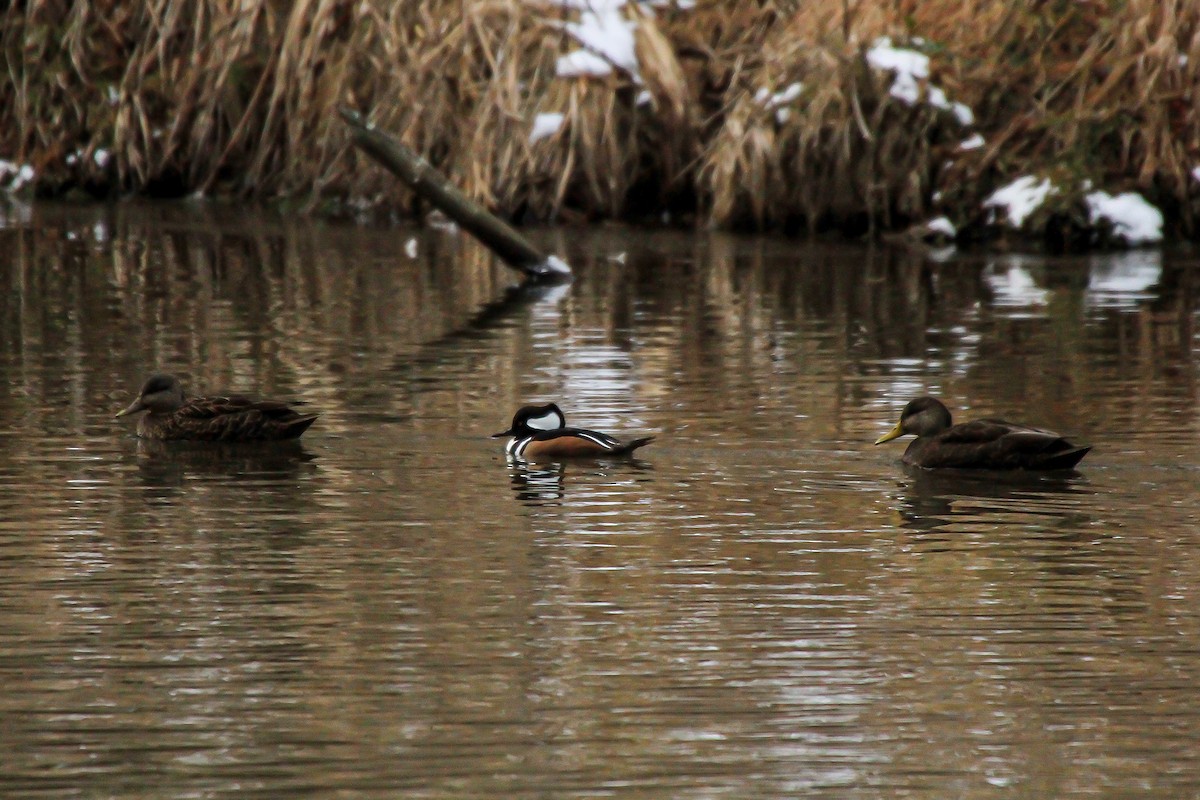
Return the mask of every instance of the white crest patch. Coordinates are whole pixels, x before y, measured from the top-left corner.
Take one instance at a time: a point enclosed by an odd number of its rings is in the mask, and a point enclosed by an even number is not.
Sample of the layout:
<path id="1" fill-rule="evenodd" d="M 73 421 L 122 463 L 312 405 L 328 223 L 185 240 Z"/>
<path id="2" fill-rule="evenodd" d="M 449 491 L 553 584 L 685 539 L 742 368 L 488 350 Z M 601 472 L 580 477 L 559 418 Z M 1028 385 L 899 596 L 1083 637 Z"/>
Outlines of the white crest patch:
<path id="1" fill-rule="evenodd" d="M 547 431 L 562 428 L 564 424 L 564 418 L 557 412 L 552 410 L 540 416 L 527 419 L 525 423 L 529 428 Z"/>

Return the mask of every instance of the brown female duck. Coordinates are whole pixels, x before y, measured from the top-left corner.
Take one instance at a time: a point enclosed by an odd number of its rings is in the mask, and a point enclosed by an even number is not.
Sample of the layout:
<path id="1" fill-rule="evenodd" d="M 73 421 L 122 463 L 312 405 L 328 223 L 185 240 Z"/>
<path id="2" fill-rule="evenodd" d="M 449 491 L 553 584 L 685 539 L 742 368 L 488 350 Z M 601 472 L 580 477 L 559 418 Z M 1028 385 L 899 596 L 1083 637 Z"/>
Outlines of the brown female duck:
<path id="1" fill-rule="evenodd" d="M 298 438 L 317 419 L 317 414 L 301 415 L 283 402 L 266 400 L 257 401 L 237 396 L 228 397 L 220 396 L 187 397 L 178 379 L 171 375 L 155 374 L 146 381 L 135 401 L 115 416 L 120 417 L 144 411 L 148 412 L 139 421 L 137 435 L 147 439 L 169 441 L 175 440 L 237 442 L 275 441 Z"/>
<path id="2" fill-rule="evenodd" d="M 925 468 L 957 468 L 1003 470 L 1048 470 L 1071 469 L 1089 452 L 1091 446 L 1076 446 L 1057 433 L 996 419 L 984 419 L 953 425 L 950 412 L 938 399 L 922 396 L 907 403 L 895 428 L 875 441 L 877 445 L 907 434 L 915 434 L 917 438 L 909 444 L 902 458 L 904 463 Z"/>

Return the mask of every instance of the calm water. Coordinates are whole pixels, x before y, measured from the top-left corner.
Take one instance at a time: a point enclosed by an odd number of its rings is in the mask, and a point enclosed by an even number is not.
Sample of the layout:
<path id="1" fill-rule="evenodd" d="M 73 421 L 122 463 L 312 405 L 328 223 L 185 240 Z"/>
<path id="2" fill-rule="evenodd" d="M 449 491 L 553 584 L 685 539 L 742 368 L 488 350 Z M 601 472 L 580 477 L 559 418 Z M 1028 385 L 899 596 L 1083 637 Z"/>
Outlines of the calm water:
<path id="1" fill-rule="evenodd" d="M 514 277 L 454 232 L 299 223 L 199 205 L 4 208 L 0 221 L 0 797 L 828 798 L 1200 797 L 1200 400 L 1197 396 L 1197 259 L 1148 253 L 1074 259 L 979 255 L 955 258 L 897 250 L 623 229 L 532 232 L 577 267 L 573 286 L 501 303 Z M 898 462 L 905 443 L 872 447 L 911 396 L 930 391 L 964 415 L 1002 415 L 1051 427 L 1097 446 L 1074 477 L 1010 480 L 907 473 Z M 297 448 L 148 447 L 113 417 L 152 369 L 175 371 L 195 390 L 248 392 L 301 402 L 322 415 Z M 512 466 L 488 434 L 505 428 L 520 403 L 556 398 L 574 424 L 660 439 L 630 463 Z"/>

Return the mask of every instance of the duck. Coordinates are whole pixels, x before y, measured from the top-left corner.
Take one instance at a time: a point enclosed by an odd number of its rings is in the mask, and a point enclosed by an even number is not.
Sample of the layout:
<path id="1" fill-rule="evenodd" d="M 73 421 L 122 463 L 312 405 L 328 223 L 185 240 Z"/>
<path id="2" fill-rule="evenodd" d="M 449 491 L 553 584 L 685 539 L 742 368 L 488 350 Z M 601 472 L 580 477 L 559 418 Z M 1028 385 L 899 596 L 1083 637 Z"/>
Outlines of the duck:
<path id="1" fill-rule="evenodd" d="M 492 438 L 510 437 L 505 449 L 507 456 L 516 459 L 598 458 L 626 456 L 655 440 L 653 436 L 638 438 L 624 443 L 605 433 L 583 429 L 566 427 L 564 414 L 556 403 L 551 402 L 543 405 L 525 405 L 517 411 L 509 429 L 493 434 Z"/>
<path id="2" fill-rule="evenodd" d="M 925 396 L 910 401 L 903 410 L 899 421 L 891 430 L 874 442 L 879 445 L 908 434 L 918 437 L 910 443 L 901 459 L 905 464 L 930 469 L 948 468 L 1002 470 L 1064 470 L 1074 468 L 1091 449 L 1091 445 L 1077 446 L 1056 432 L 1027 426 L 998 419 L 982 419 L 953 425 L 950 410 L 936 398 Z"/>
<path id="3" fill-rule="evenodd" d="M 239 396 L 187 396 L 179 379 L 172 375 L 159 373 L 153 375 L 145 381 L 136 399 L 126 408 L 115 414 L 119 418 L 145 411 L 138 423 L 137 434 L 144 439 L 166 441 L 254 442 L 289 440 L 299 438 L 317 418 L 318 414 L 300 414 L 283 401 L 254 400 Z"/>

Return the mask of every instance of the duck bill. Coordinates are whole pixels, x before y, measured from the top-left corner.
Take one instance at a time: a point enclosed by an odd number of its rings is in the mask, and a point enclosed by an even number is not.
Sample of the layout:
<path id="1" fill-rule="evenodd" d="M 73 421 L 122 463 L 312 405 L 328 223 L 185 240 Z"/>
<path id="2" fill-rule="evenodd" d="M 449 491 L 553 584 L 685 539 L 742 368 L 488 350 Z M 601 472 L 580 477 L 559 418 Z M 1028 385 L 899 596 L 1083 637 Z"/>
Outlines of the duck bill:
<path id="1" fill-rule="evenodd" d="M 893 429 L 879 438 L 873 444 L 878 445 L 892 440 L 898 438 L 904 434 L 901 423 L 898 422 Z"/>
<path id="2" fill-rule="evenodd" d="M 146 409 L 146 407 L 140 397 L 129 406 L 116 414 L 114 418 L 120 418 L 129 415 L 137 413 Z"/>
<path id="3" fill-rule="evenodd" d="M 490 438 L 498 438 L 512 436 L 514 435 L 514 431 L 511 429 L 505 431 L 492 434 Z"/>

